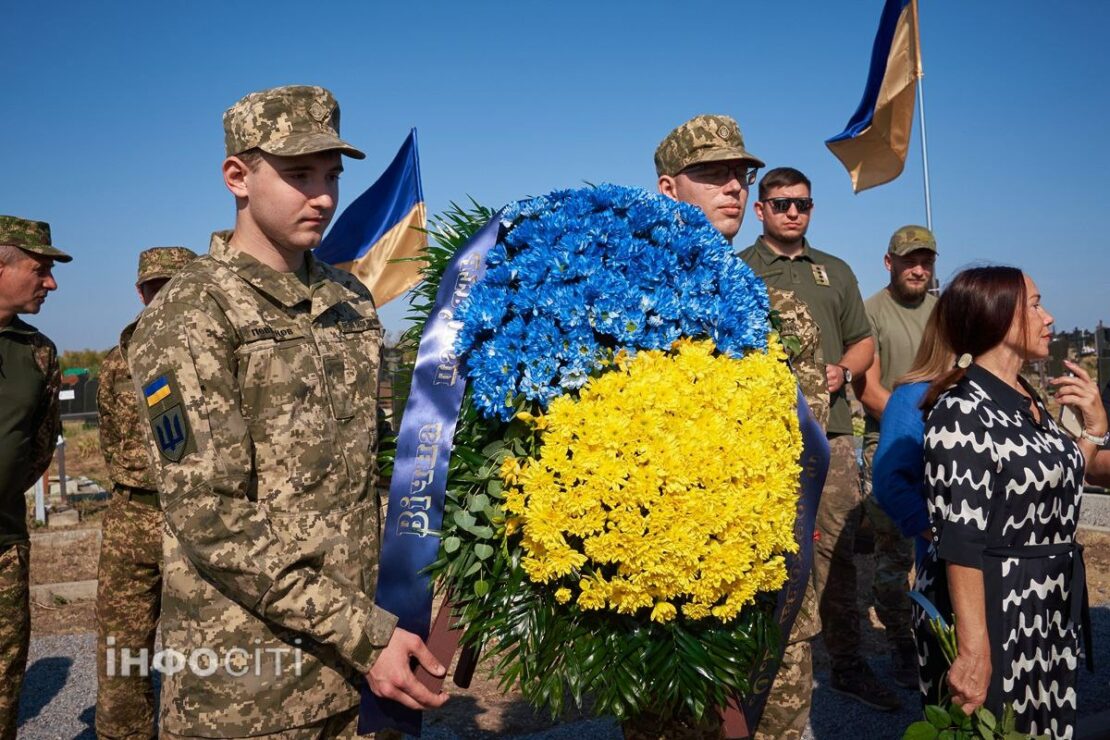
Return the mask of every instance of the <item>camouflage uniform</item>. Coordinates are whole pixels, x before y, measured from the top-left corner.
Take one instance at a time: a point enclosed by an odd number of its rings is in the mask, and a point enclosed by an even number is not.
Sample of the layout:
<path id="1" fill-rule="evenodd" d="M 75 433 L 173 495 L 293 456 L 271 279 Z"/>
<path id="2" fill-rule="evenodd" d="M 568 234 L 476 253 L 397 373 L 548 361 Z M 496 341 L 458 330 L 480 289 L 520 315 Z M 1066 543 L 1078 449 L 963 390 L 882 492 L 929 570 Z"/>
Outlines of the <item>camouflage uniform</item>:
<path id="1" fill-rule="evenodd" d="M 357 279 L 305 255 L 305 276 L 275 270 L 229 245 L 230 232 L 214 233 L 209 253 L 184 268 L 142 314 L 128 354 L 142 410 L 151 420 L 148 439 L 166 519 L 162 630 L 163 648 L 183 655 L 191 667 L 164 675 L 160 727 L 171 736 L 238 737 L 282 733 L 347 714 L 359 701 L 358 687 L 392 634 L 397 619 L 374 604 L 380 521 L 376 490 L 377 386 L 383 332 L 370 294 Z M 225 114 L 229 155 L 254 147 L 289 154 L 311 140 L 318 151 L 340 148 L 335 100 L 321 88 L 296 87 L 251 94 Z"/>
<path id="2" fill-rule="evenodd" d="M 771 689 L 755 738 L 761 740 L 796 739 L 802 736 L 809 720 L 813 687 L 812 640 L 821 630 L 816 588 L 816 571 L 811 567 L 810 580 L 785 648 L 781 665 Z M 779 316 L 781 334 L 791 354 L 791 365 L 807 403 L 823 429 L 827 424 L 830 404 L 819 328 L 805 304 L 791 291 L 775 288 L 768 288 L 772 308 Z M 798 351 L 792 351 L 793 344 L 796 339 Z"/>
<path id="3" fill-rule="evenodd" d="M 875 568 L 872 583 L 872 593 L 876 612 L 885 629 L 887 639 L 893 653 L 896 682 L 906 687 L 917 687 L 917 656 L 912 634 L 910 603 L 908 596 L 909 576 L 914 567 L 914 546 L 911 538 L 903 536 L 892 519 L 878 504 L 872 490 L 872 467 L 880 436 L 881 420 L 866 415 L 861 478 L 863 494 L 863 511 L 873 531 Z M 926 293 L 916 305 L 903 304 L 888 285 L 864 301 L 874 338 L 880 385 L 888 391 L 893 390 L 897 380 L 911 368 L 929 317 L 937 298 Z M 925 226 L 907 225 L 895 231 L 888 244 L 887 254 L 905 256 L 921 250 L 937 253 L 936 239 Z"/>
<path id="4" fill-rule="evenodd" d="M 26 666 L 30 636 L 29 575 L 30 546 L 26 520 L 26 491 L 42 476 L 49 466 L 61 428 L 58 405 L 61 378 L 56 349 L 53 342 L 15 315 L 8 324 L 0 327 L 0 684 L 0 740 L 15 739 L 19 698 Z M 45 223 L 0 215 L 0 245 L 15 247 L 62 262 L 67 262 L 72 258 L 51 245 L 49 226 Z"/>
<path id="5" fill-rule="evenodd" d="M 719 115 L 699 115 L 675 128 L 662 141 L 657 148 L 654 157 L 657 175 L 674 176 L 689 166 L 706 162 L 740 160 L 758 168 L 765 167 L 764 162 L 747 151 L 737 122 L 731 117 Z"/>
<path id="6" fill-rule="evenodd" d="M 96 730 L 99 737 L 155 737 L 153 686 L 149 671 L 127 667 L 125 651 L 131 656 L 152 656 L 161 602 L 163 516 L 158 503 L 157 486 L 148 456 L 144 428 L 125 355 L 136 321 L 123 330 L 119 346 L 112 349 L 101 364 L 97 397 L 100 443 L 113 487 L 113 497 L 102 524 L 102 538 L 98 571 L 97 620 L 98 624 Z M 137 286 L 157 279 L 168 279 L 197 255 L 182 247 L 163 247 L 144 251 L 140 257 Z"/>
<path id="7" fill-rule="evenodd" d="M 808 722 L 812 691 L 812 656 L 810 639 L 821 631 L 813 572 L 786 645 L 781 666 L 769 693 L 756 738 L 800 737 Z M 830 404 L 819 328 L 807 306 L 790 290 L 768 288 L 771 306 L 778 317 L 777 327 L 790 358 L 790 363 L 812 412 L 823 428 L 827 423 Z M 729 116 L 701 115 L 675 128 L 660 144 L 655 153 L 656 174 L 674 176 L 687 167 L 705 162 L 740 160 L 759 168 L 765 164 L 746 150 L 738 124 Z M 696 724 L 663 719 L 651 712 L 623 723 L 624 736 L 629 739 L 686 738 L 693 740 L 720 738 L 722 731 L 718 717 L 711 716 Z"/>

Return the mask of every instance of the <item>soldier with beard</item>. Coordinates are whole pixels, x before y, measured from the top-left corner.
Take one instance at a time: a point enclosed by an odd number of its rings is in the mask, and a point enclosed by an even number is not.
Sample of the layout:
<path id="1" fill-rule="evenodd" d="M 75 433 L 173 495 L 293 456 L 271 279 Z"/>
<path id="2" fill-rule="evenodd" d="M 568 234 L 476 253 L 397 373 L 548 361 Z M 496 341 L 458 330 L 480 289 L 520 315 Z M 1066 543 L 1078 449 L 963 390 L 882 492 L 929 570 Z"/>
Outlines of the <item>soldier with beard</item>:
<path id="1" fill-rule="evenodd" d="M 929 316 L 937 300 L 928 290 L 933 279 L 937 250 L 934 235 L 923 226 L 909 225 L 896 230 L 890 240 L 883 262 L 890 274 L 890 283 L 866 300 L 865 307 L 875 343 L 875 360 L 867 372 L 855 380 L 854 389 L 866 412 L 862 478 L 864 511 L 872 526 L 875 543 L 875 570 L 872 587 L 876 612 L 884 625 L 893 660 L 895 682 L 906 688 L 916 688 L 918 684 L 917 658 L 911 630 L 910 604 L 908 597 L 908 574 L 915 564 L 912 539 L 903 536 L 889 516 L 881 509 L 871 491 L 872 463 L 878 444 L 882 414 L 897 379 L 908 371 L 914 360 Z"/>

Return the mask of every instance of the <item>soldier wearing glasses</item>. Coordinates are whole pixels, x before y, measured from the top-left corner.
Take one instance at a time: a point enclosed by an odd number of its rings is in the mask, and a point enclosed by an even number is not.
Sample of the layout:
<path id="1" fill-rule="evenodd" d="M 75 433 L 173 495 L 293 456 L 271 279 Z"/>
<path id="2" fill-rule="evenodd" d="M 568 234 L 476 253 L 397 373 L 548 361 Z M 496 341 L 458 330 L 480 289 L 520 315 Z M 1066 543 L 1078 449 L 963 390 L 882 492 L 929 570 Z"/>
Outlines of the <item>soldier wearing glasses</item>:
<path id="1" fill-rule="evenodd" d="M 728 116 L 700 115 L 674 129 L 660 144 L 655 154 L 659 192 L 671 198 L 698 206 L 730 244 L 740 231 L 751 185 L 755 182 L 757 169 L 765 164 L 746 150 L 737 122 Z M 755 738 L 800 739 L 808 723 L 812 689 L 812 658 L 810 641 L 818 632 L 816 596 L 812 579 L 785 647 L 782 663 L 770 692 Z M 819 328 L 806 306 L 791 289 L 768 286 L 772 308 L 779 314 L 781 334 L 797 339 L 791 363 L 810 408 L 823 427 L 827 423 L 829 402 Z M 656 718 L 645 716 L 626 724 L 625 735 L 629 740 L 649 737 L 686 738 L 719 737 L 719 729 L 711 720 L 705 727 L 683 728 L 660 724 Z"/>
<path id="2" fill-rule="evenodd" d="M 806 239 L 813 203 L 810 180 L 794 168 L 778 168 L 768 171 L 759 182 L 759 199 L 753 207 L 763 226 L 763 235 L 740 255 L 769 286 L 793 289 L 808 306 L 821 330 L 821 343 L 826 363 L 826 381 L 832 404 L 826 431 L 830 445 L 830 465 L 817 516 L 814 553 L 822 633 L 832 662 L 830 688 L 876 708 L 891 712 L 901 706 L 899 698 L 876 677 L 860 654 L 860 615 L 856 600 L 857 582 L 853 556 L 855 535 L 862 508 L 862 498 L 847 386 L 870 367 L 875 351 L 869 322 L 854 273 L 843 260 L 813 248 Z"/>

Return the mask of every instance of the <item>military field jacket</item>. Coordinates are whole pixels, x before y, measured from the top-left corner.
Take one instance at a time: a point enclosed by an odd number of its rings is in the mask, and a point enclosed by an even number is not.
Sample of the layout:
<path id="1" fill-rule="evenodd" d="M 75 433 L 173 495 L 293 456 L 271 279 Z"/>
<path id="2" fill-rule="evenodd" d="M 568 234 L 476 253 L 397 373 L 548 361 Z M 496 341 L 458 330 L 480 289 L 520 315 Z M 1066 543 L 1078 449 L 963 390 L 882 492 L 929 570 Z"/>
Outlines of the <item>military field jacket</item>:
<path id="1" fill-rule="evenodd" d="M 380 533 L 379 503 L 376 492 L 377 386 L 383 333 L 369 291 L 352 276 L 308 258 L 308 286 L 294 274 L 277 272 L 229 246 L 227 232 L 214 234 L 209 253 L 181 270 L 144 312 L 127 351 L 142 414 L 149 419 L 149 445 L 168 526 L 162 620 L 163 644 L 198 664 L 163 677 L 162 726 L 173 733 L 211 737 L 246 736 L 301 726 L 355 706 L 358 685 L 394 629 L 396 618 L 373 604 Z"/>
<path id="2" fill-rule="evenodd" d="M 61 376 L 55 345 L 43 334 L 17 316 L 6 326 L 0 328 L 0 548 L 28 540 L 25 492 L 41 477 L 50 465 L 61 430 L 59 411 L 59 396 Z"/>
<path id="3" fill-rule="evenodd" d="M 156 491 L 157 485 L 149 457 L 144 429 L 146 414 L 140 416 L 132 377 L 122 349 L 129 341 L 136 326 L 134 321 L 122 332 L 120 345 L 113 348 L 101 363 L 97 396 L 99 441 L 112 483 L 118 486 L 126 486 Z"/>

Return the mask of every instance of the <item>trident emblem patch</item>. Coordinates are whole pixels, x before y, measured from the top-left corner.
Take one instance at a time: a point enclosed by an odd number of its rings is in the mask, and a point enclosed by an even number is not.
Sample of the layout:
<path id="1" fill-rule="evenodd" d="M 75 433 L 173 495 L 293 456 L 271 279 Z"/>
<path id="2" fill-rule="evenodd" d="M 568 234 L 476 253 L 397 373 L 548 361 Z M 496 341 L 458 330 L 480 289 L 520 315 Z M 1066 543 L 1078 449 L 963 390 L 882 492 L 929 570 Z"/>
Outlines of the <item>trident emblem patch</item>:
<path id="1" fill-rule="evenodd" d="M 151 420 L 152 427 L 159 450 L 163 457 L 172 462 L 181 461 L 190 440 L 190 430 L 180 405 L 176 405 Z"/>

